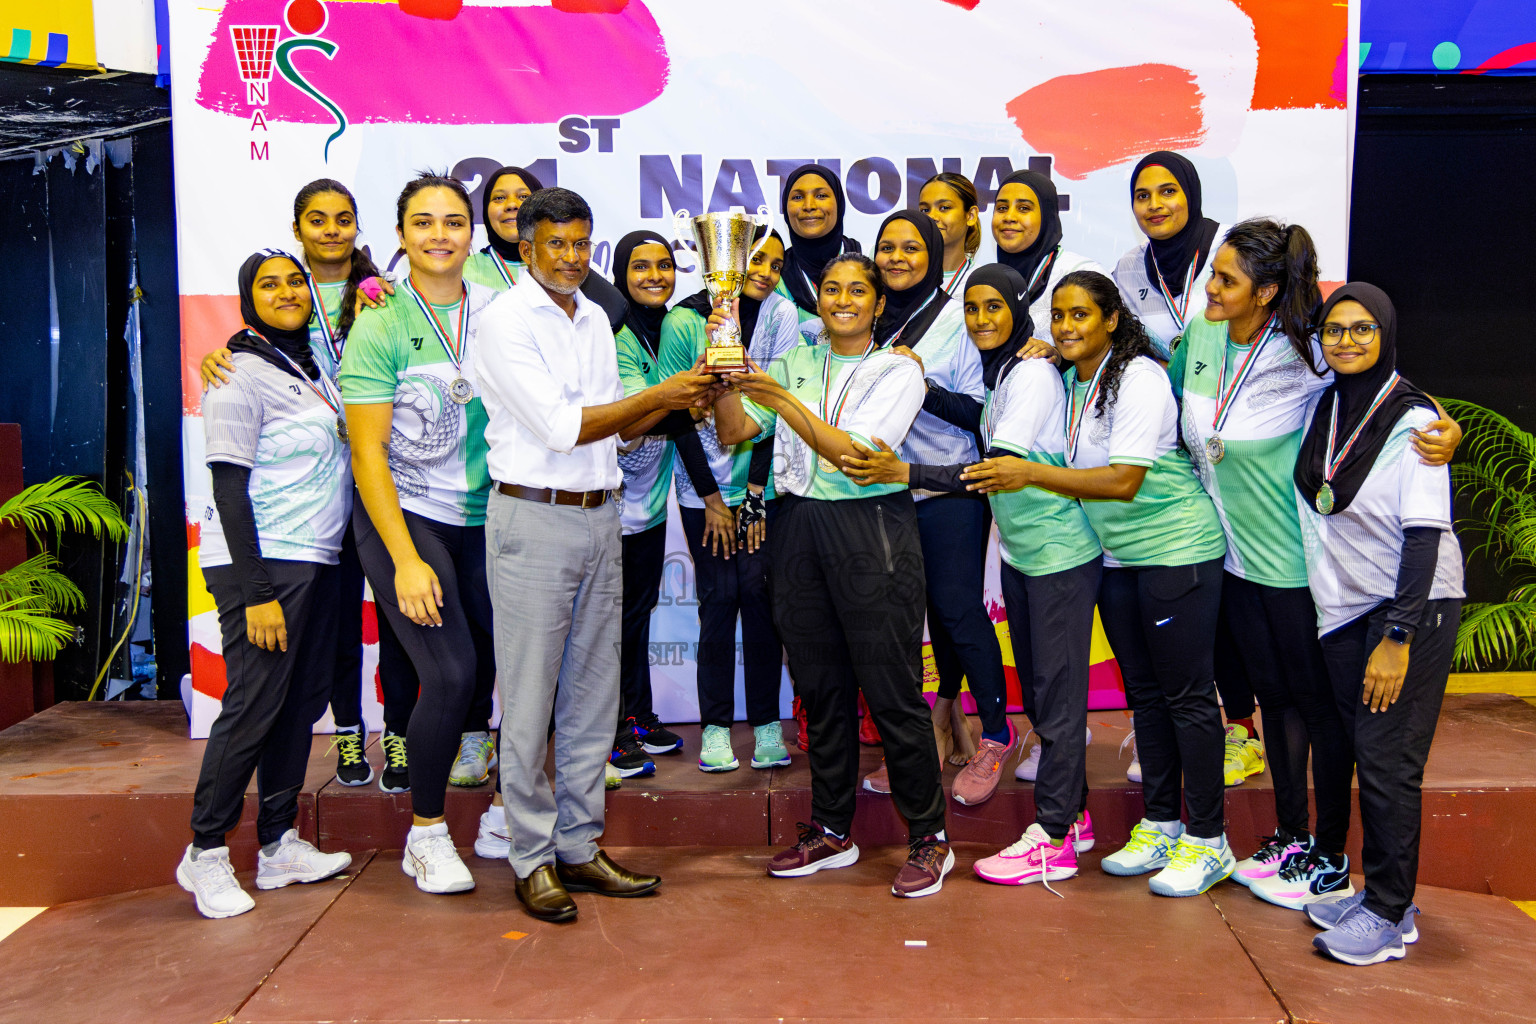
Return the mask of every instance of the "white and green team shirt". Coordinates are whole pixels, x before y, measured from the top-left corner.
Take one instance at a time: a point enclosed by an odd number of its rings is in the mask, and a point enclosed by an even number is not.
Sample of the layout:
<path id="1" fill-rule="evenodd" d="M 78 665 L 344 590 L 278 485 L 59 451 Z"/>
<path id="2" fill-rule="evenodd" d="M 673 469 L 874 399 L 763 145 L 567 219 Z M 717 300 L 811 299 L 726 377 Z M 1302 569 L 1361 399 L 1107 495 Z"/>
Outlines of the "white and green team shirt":
<path id="1" fill-rule="evenodd" d="M 231 356 L 237 370 L 223 387 L 206 389 L 203 400 L 206 463 L 224 462 L 250 468 L 249 492 L 262 558 L 335 564 L 351 511 L 351 471 L 349 446 L 337 436 L 337 413 L 295 376 L 256 355 L 238 351 Z M 201 534 L 199 564 L 204 567 L 228 565 L 231 559 L 209 483 L 206 491 L 210 496 L 200 515 Z"/>
<path id="2" fill-rule="evenodd" d="M 339 371 L 339 364 L 330 346 L 326 343 L 325 334 L 321 329 L 319 322 L 321 310 L 315 309 L 312 314 L 309 326 L 309 344 L 318 368 L 331 379 L 335 380 Z M 324 307 L 324 313 L 333 336 L 340 317 L 344 289 L 346 284 L 345 280 L 336 282 L 314 282 Z"/>
<path id="3" fill-rule="evenodd" d="M 1048 273 L 1046 288 L 1029 308 L 1033 329 L 1033 336 L 1054 344 L 1051 328 L 1050 311 L 1054 289 L 1063 277 L 1072 272 L 1082 270 L 1104 273 L 1102 266 L 1094 260 L 1064 249 L 1059 249 L 1058 254 Z"/>
<path id="4" fill-rule="evenodd" d="M 1147 473 L 1133 501 L 1084 500 L 1081 504 L 1104 550 L 1106 567 L 1136 567 L 1192 564 L 1224 556 L 1226 544 L 1214 506 L 1197 479 L 1187 454 L 1177 446 L 1177 405 L 1166 373 L 1151 357 L 1139 356 L 1124 367 L 1117 396 L 1100 415 L 1089 398 L 1089 382 L 1077 382 L 1075 369 L 1068 372 L 1069 402 L 1082 416 L 1075 452 L 1068 452 L 1068 466 L 1081 469 L 1121 464 L 1147 467 Z"/>
<path id="5" fill-rule="evenodd" d="M 1452 498 L 1448 467 L 1423 465 L 1413 448 L 1412 429 L 1423 430 L 1439 416 L 1434 409 L 1413 408 L 1401 415 L 1355 497 L 1346 508 L 1327 517 L 1318 513 L 1312 503 L 1316 495 L 1302 495 L 1292 488 L 1299 508 L 1308 579 L 1317 611 L 1319 637 L 1344 625 L 1395 597 L 1405 527 L 1430 527 L 1442 530 L 1433 582 L 1428 596 L 1430 600 L 1465 597 L 1462 552 L 1452 528 Z M 1306 412 L 1308 422 L 1320 398 L 1314 397 Z"/>
<path id="6" fill-rule="evenodd" d="M 1163 362 L 1169 359 L 1176 339 L 1184 330 L 1156 280 L 1149 278 L 1146 270 L 1145 253 L 1148 243 L 1144 240 L 1121 257 L 1112 276 L 1126 304 L 1142 323 Z M 1201 254 L 1204 266 L 1185 291 L 1179 292 L 1185 282 L 1166 282 L 1175 305 L 1181 307 L 1185 315 L 1185 326 L 1202 317 L 1205 306 L 1205 286 L 1213 272 L 1214 252 Z M 1218 248 L 1227 229 L 1222 225 L 1217 228 L 1212 245 Z"/>
<path id="7" fill-rule="evenodd" d="M 482 285 L 497 293 L 507 290 L 518 282 L 525 271 L 523 263 L 500 264 L 499 257 L 493 253 L 477 252 L 468 257 L 463 269 L 464 279 L 472 283 Z M 510 285 L 499 268 L 504 268 L 513 279 Z"/>
<path id="8" fill-rule="evenodd" d="M 618 441 L 618 460 L 623 480 L 617 496 L 622 533 L 629 536 L 665 523 L 667 512 L 667 494 L 673 470 L 673 443 L 662 436 L 643 435 L 630 442 Z M 657 360 L 626 325 L 616 335 L 618 370 L 626 398 L 659 383 L 662 378 Z"/>
<path id="9" fill-rule="evenodd" d="M 1001 556 L 1010 566 L 1027 575 L 1038 576 L 1070 569 L 1100 557 L 1101 546 L 1079 502 L 1045 489 L 1029 487 L 1018 491 L 994 493 L 988 496 L 998 526 Z M 1032 462 L 1061 467 L 1065 465 L 1064 421 L 1066 400 L 1062 376 L 1048 360 L 1034 359 L 1020 362 L 1003 379 L 997 390 L 988 393 L 982 416 L 983 443 L 986 449 L 1004 449 Z"/>
<path id="10" fill-rule="evenodd" d="M 1191 320 L 1168 368 L 1176 393 L 1182 393 L 1181 426 L 1184 439 L 1201 484 L 1213 500 L 1227 540 L 1226 570 L 1241 578 L 1270 587 L 1294 588 L 1308 585 L 1299 521 L 1294 512 L 1293 470 L 1305 429 L 1308 400 L 1331 383 L 1331 371 L 1320 377 L 1305 365 L 1283 332 L 1266 333 L 1244 381 L 1229 405 L 1219 432 L 1214 427 L 1220 381 L 1229 389 L 1253 348 L 1232 343 L 1225 323 L 1211 323 L 1202 315 Z M 1212 462 L 1206 445 L 1214 434 L 1220 437 L 1223 455 L 1219 463 Z M 1313 343 L 1315 365 L 1324 366 L 1320 349 Z"/>
<path id="11" fill-rule="evenodd" d="M 487 468 L 486 415 L 476 377 L 473 356 L 481 313 L 496 293 L 472 282 L 467 291 L 468 340 L 460 368 L 456 370 L 431 323 L 409 296 L 400 291 L 381 309 L 364 309 L 356 319 L 345 348 L 339 382 L 347 404 L 392 403 L 394 408 L 388 460 L 402 508 L 436 521 L 453 525 L 482 526 L 491 482 Z M 448 396 L 450 383 L 460 374 L 475 387 L 475 397 L 465 405 L 455 404 Z M 437 316 L 451 333 L 458 330 L 457 306 L 436 307 Z"/>
<path id="12" fill-rule="evenodd" d="M 753 335 L 748 344 L 748 358 L 765 369 L 786 352 L 802 344 L 794 302 L 772 292 L 762 302 Z M 665 377 L 690 369 L 707 347 L 706 320 L 691 308 L 674 307 L 663 320 L 659 348 L 660 376 Z M 723 501 L 732 508 L 744 500 L 754 443 L 748 442 L 733 446 L 721 446 L 711 417 L 707 417 L 696 426 L 701 442 Z M 679 463 L 675 473 L 677 500 L 681 507 L 702 508 L 704 503 L 697 495 L 687 471 Z M 765 493 L 765 501 L 776 497 L 771 478 Z"/>
<path id="13" fill-rule="evenodd" d="M 868 448 L 873 448 L 872 438 L 879 437 L 900 454 L 903 440 L 922 405 L 925 392 L 921 369 L 913 359 L 886 351 L 874 351 L 866 357 L 835 355 L 828 344 L 813 346 L 795 346 L 766 370 L 814 414 L 820 415 L 824 375 L 830 368 L 832 405 L 844 394 L 841 414 L 836 425 Z M 879 484 L 862 487 L 843 474 L 835 464 L 830 471 L 819 464 L 823 461 L 796 431 L 778 422 L 777 413 L 744 399 L 743 407 L 765 434 L 776 433 L 775 476 L 780 491 L 821 500 L 858 499 L 907 490 L 907 484 Z"/>

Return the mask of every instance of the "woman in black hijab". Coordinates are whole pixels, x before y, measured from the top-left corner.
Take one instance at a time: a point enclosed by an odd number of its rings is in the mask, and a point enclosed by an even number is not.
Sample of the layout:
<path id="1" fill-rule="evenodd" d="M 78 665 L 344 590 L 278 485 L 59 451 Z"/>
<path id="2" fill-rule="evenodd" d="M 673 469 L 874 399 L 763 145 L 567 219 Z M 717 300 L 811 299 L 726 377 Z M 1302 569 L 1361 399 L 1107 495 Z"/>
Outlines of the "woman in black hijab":
<path id="1" fill-rule="evenodd" d="M 348 520 L 351 480 L 340 393 L 316 368 L 308 344 L 312 303 L 307 276 L 296 257 L 268 249 L 248 257 L 238 275 L 242 328 L 227 343 L 238 371 L 225 386 L 204 393 L 203 420 L 212 497 L 197 519 L 202 523 L 199 563 L 218 612 L 227 688 L 204 753 L 191 816 L 192 840 L 175 872 L 179 884 L 194 895 L 199 912 L 210 919 L 237 916 L 255 907 L 235 878 L 225 837 L 239 823 L 248 786 L 259 765 L 257 886 L 265 890 L 332 877 L 351 864 L 348 853 L 323 854 L 296 832 L 297 798 L 309 762 L 311 725 L 324 711 L 332 688 L 338 595 L 337 562 Z"/>
<path id="2" fill-rule="evenodd" d="M 1301 506 L 1308 577 L 1318 613 L 1320 643 L 1337 704 L 1343 717 L 1359 779 L 1364 892 L 1345 900 L 1307 905 L 1308 918 L 1327 931 L 1313 939 L 1315 947 L 1348 964 L 1365 965 L 1404 957 L 1404 945 L 1417 939 L 1413 903 L 1420 829 L 1422 778 L 1451 664 L 1464 594 L 1461 550 L 1453 532 L 1449 469 L 1423 463 L 1413 448 L 1414 435 L 1440 417 L 1432 401 L 1396 372 L 1395 310 L 1383 291 L 1366 283 L 1348 283 L 1334 292 L 1320 311 L 1318 341 L 1336 380 L 1319 396 L 1298 456 L 1294 477 Z"/>
<path id="3" fill-rule="evenodd" d="M 464 278 L 499 291 L 515 286 L 524 266 L 518 251 L 517 212 L 523 202 L 534 192 L 544 188 L 539 179 L 525 168 L 505 165 L 487 176 L 482 194 L 482 220 L 489 243 L 467 261 L 464 270 Z"/>
<path id="4" fill-rule="evenodd" d="M 802 324 L 812 324 L 808 329 L 813 337 L 820 327 L 817 300 L 818 283 L 823 269 L 832 258 L 842 253 L 863 251 L 858 242 L 844 235 L 845 197 L 836 173 L 823 165 L 807 164 L 797 168 L 786 178 L 781 198 L 781 207 L 792 242 L 785 254 L 783 272 L 777 289 L 796 303 Z"/>
<path id="5" fill-rule="evenodd" d="M 1205 281 L 1210 277 L 1212 255 L 1224 228 L 1216 221 L 1203 215 L 1201 182 L 1193 163 L 1181 154 L 1158 150 L 1139 161 L 1131 175 L 1131 207 L 1147 242 L 1134 247 L 1121 258 L 1113 276 L 1130 309 L 1139 317 L 1160 357 L 1165 363 L 1189 319 L 1201 315 Z"/>
<path id="6" fill-rule="evenodd" d="M 1041 345 L 1049 345 L 1050 297 L 1056 283 L 1067 274 L 1077 270 L 1104 271 L 1097 262 L 1064 247 L 1057 189 L 1047 174 L 1021 169 L 1004 178 L 995 197 L 990 223 L 999 262 L 1018 273 L 1026 285 L 1030 318 Z"/>

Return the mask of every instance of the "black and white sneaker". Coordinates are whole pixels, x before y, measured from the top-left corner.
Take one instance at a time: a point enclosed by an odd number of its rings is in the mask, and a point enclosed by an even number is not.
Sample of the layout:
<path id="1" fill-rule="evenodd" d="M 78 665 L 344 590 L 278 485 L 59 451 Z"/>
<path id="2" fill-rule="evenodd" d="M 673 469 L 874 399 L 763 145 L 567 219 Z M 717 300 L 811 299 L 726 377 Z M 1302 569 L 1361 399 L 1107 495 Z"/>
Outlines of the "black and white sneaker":
<path id="1" fill-rule="evenodd" d="M 622 778 L 650 775 L 655 774 L 655 766 L 649 755 L 641 748 L 639 741 L 633 732 L 628 732 L 618 737 L 609 762 Z"/>
<path id="2" fill-rule="evenodd" d="M 1303 910 L 1311 903 L 1335 900 L 1352 895 L 1354 891 L 1349 875 L 1349 866 L 1347 855 L 1332 856 L 1317 849 L 1292 854 L 1282 865 L 1278 873 L 1268 878 L 1254 880 L 1249 887 L 1251 892 L 1269 902 L 1292 909 Z"/>
<path id="3" fill-rule="evenodd" d="M 670 753 L 681 750 L 683 743 L 682 738 L 663 726 L 653 712 L 643 720 L 632 718 L 626 720 L 626 724 L 635 732 L 641 746 L 645 752 L 655 755 Z"/>
<path id="4" fill-rule="evenodd" d="M 373 779 L 373 770 L 365 755 L 366 739 L 366 727 L 360 726 L 356 732 L 344 732 L 338 731 L 333 739 L 332 746 L 337 752 L 337 764 L 335 776 L 338 783 L 349 787 L 365 785 Z"/>
<path id="5" fill-rule="evenodd" d="M 388 793 L 398 793 L 410 791 L 406 738 L 393 732 L 386 732 L 382 738 L 380 744 L 385 756 L 385 764 L 380 777 L 379 785 L 381 790 Z"/>

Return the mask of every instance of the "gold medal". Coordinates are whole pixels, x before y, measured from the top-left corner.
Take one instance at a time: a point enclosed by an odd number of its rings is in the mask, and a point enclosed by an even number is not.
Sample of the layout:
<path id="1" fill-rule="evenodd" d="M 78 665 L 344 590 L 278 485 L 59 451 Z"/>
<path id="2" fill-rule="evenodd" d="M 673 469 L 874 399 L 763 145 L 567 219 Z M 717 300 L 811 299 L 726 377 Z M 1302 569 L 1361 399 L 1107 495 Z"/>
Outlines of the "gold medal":
<path id="1" fill-rule="evenodd" d="M 830 474 L 836 474 L 837 468 L 831 461 L 824 457 L 818 457 L 818 468 L 823 472 Z"/>
<path id="2" fill-rule="evenodd" d="M 1317 493 L 1314 504 L 1318 512 L 1323 515 L 1329 515 L 1334 507 L 1334 493 L 1330 484 L 1325 481 Z"/>

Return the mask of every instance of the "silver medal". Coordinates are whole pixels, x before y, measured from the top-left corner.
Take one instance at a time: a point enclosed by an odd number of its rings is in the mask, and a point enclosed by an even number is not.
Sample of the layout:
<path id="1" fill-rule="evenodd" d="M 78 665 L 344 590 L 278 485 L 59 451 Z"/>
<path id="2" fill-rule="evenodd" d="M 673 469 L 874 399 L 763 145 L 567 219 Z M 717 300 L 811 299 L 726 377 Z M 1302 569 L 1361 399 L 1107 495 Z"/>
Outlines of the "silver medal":
<path id="1" fill-rule="evenodd" d="M 1209 460 L 1213 465 L 1221 462 L 1225 455 L 1225 444 L 1219 435 L 1213 435 L 1206 441 L 1205 448 L 1206 454 Z"/>
<path id="2" fill-rule="evenodd" d="M 461 376 L 451 382 L 449 386 L 449 398 L 457 404 L 463 405 L 467 404 L 474 398 L 475 394 L 473 385 Z"/>

